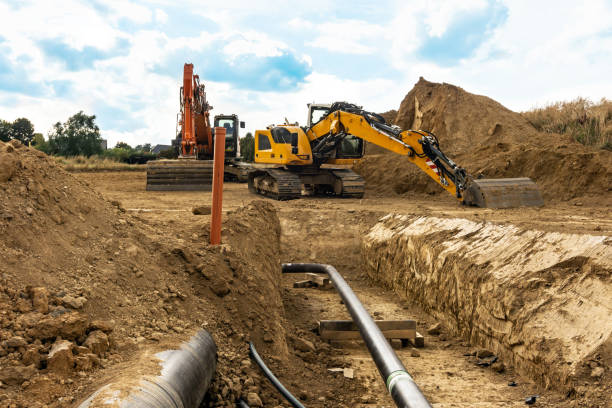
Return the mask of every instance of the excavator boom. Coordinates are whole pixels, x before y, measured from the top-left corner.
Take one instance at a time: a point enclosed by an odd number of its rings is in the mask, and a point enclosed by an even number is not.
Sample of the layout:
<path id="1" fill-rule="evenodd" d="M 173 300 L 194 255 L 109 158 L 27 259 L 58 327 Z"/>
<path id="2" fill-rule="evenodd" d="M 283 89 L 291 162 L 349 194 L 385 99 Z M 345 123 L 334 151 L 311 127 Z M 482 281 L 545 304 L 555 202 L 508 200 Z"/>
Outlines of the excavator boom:
<path id="1" fill-rule="evenodd" d="M 387 124 L 380 115 L 365 111 L 358 106 L 343 102 L 337 102 L 330 107 L 330 113 L 306 132 L 311 142 L 324 138 L 340 138 L 348 134 L 355 136 L 393 152 L 404 155 L 444 189 L 458 198 L 463 204 L 481 207 L 498 208 L 505 208 L 525 206 L 543 206 L 543 199 L 537 186 L 530 178 L 488 179 L 475 179 L 444 154 L 440 148 L 437 137 L 430 132 L 419 130 L 402 130 L 398 127 Z"/>

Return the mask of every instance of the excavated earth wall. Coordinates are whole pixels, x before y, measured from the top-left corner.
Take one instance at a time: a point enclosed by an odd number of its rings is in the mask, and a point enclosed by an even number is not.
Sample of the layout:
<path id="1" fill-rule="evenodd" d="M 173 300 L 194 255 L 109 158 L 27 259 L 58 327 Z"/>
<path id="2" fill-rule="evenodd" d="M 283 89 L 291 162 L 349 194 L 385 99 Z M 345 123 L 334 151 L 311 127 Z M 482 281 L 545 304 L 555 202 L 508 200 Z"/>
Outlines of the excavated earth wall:
<path id="1" fill-rule="evenodd" d="M 505 363 L 544 386 L 568 390 L 585 381 L 601 381 L 602 377 L 609 377 L 612 361 L 612 238 L 608 236 L 570 234 L 529 230 L 510 225 L 498 225 L 487 222 L 473 222 L 465 219 L 425 217 L 390 214 L 380 220 L 363 239 L 362 252 L 368 275 L 406 298 L 421 304 L 438 318 L 454 333 L 468 339 L 471 343 L 491 350 Z"/>

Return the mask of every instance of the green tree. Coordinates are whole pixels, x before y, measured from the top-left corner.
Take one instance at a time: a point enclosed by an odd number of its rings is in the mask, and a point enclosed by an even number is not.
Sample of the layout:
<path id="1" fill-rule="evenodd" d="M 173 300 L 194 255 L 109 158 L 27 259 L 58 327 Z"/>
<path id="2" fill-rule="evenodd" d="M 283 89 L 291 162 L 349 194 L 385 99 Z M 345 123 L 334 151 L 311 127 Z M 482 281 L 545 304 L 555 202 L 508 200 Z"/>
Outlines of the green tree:
<path id="1" fill-rule="evenodd" d="M 240 139 L 240 147 L 241 155 L 244 161 L 250 162 L 254 162 L 254 137 L 249 131 L 244 137 Z"/>
<path id="2" fill-rule="evenodd" d="M 9 122 L 0 119 L 0 141 L 7 142 L 11 140 L 12 138 L 12 124 Z"/>
<path id="3" fill-rule="evenodd" d="M 146 143 L 142 145 L 138 145 L 133 149 L 140 152 L 148 153 L 151 152 L 151 148 L 152 148 L 150 143 Z"/>
<path id="4" fill-rule="evenodd" d="M 119 141 L 121 142 L 117 142 L 116 146 L 115 144 L 115 149 L 121 149 L 132 150 L 131 146 L 129 144 Z"/>
<path id="5" fill-rule="evenodd" d="M 52 154 L 66 156 L 73 156 L 82 155 L 89 156 L 102 153 L 101 138 L 99 128 L 95 123 L 95 115 L 88 116 L 81 111 L 72 116 L 64 123 L 57 122 L 49 134 L 49 152 Z"/>
<path id="6" fill-rule="evenodd" d="M 17 118 L 12 124 L 12 133 L 11 137 L 20 141 L 25 145 L 29 145 L 34 136 L 34 127 L 32 123 L 26 118 Z"/>
<path id="7" fill-rule="evenodd" d="M 44 139 L 44 137 L 42 133 L 34 133 L 34 135 L 31 144 L 37 149 L 46 153 L 49 153 L 49 146 L 48 142 Z"/>

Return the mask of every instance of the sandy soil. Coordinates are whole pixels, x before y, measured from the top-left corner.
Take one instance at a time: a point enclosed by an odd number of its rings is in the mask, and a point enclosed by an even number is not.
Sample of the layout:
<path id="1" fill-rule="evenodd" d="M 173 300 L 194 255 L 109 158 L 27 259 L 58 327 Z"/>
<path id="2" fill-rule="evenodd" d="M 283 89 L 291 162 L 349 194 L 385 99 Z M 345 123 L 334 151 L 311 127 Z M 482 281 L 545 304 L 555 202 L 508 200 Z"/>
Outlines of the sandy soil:
<path id="1" fill-rule="evenodd" d="M 586 406 L 573 397 L 569 399 L 553 391 L 542 389 L 526 378 L 521 378 L 508 366 L 501 374 L 489 368 L 478 367 L 472 354 L 476 349 L 463 339 L 453 337 L 443 330 L 440 336 L 429 336 L 425 334 L 426 328 L 437 322 L 417 305 L 405 301 L 368 280 L 361 265 L 360 239 L 380 217 L 390 212 L 483 220 L 504 224 L 510 223 L 533 229 L 552 231 L 610 234 L 612 225 L 608 208 L 559 203 L 538 209 L 497 210 L 465 208 L 455 203 L 452 197 L 417 195 L 409 199 L 405 197 L 381 197 L 370 191 L 363 200 L 349 199 L 308 198 L 287 202 L 273 202 L 279 213 L 281 224 L 281 260 L 331 263 L 343 274 L 367 307 L 378 318 L 412 318 L 418 321 L 417 329 L 426 336 L 426 347 L 418 351 L 420 357 L 411 357 L 411 348 L 399 349 L 397 353 L 435 407 L 490 407 L 523 406 L 525 397 L 539 395 L 538 406 Z M 283 276 L 283 300 L 289 333 L 294 332 L 314 343 L 317 353 L 290 350 L 291 358 L 300 358 L 308 371 L 302 380 L 294 373 L 280 371 L 279 376 L 292 391 L 303 398 L 308 406 L 389 406 L 393 403 L 386 395 L 383 384 L 364 346 L 358 343 L 326 345 L 313 332 L 319 319 L 342 319 L 348 316 L 334 290 L 294 289 L 292 285 L 300 276 Z M 210 203 L 210 193 L 182 192 L 144 192 L 145 173 L 125 173 L 82 173 L 77 175 L 109 199 L 119 201 L 124 209 L 173 234 L 193 223 L 192 207 Z M 244 184 L 225 183 L 224 192 L 224 211 L 232 211 L 255 199 Z M 314 379 L 312 375 L 339 366 L 355 368 L 355 379 L 336 378 L 335 385 L 344 384 L 339 390 L 324 386 L 324 381 Z M 335 395 L 346 396 L 330 404 L 330 398 Z M 507 386 L 512 381 L 518 383 L 516 387 Z M 290 335 L 287 343 L 293 343 Z"/>

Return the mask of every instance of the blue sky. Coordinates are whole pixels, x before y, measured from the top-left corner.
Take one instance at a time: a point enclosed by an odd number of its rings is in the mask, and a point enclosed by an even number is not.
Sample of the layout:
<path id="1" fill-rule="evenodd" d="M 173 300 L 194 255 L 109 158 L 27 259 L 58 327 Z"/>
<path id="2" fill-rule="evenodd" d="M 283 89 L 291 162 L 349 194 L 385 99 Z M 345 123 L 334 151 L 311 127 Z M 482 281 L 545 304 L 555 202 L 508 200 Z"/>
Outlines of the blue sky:
<path id="1" fill-rule="evenodd" d="M 80 110 L 95 115 L 109 146 L 121 140 L 134 145 L 142 143 L 167 143 L 174 137 L 183 63 L 192 62 L 205 85 L 214 114 L 237 113 L 251 131 L 286 119 L 305 122 L 306 103 L 348 100 L 378 112 L 396 108 L 421 75 L 430 81 L 455 83 L 467 90 L 492 97 L 513 110 L 520 110 L 554 101 L 582 96 L 596 99 L 612 96 L 612 81 L 609 74 L 612 61 L 612 1 L 594 0 L 581 4 L 569 1 L 425 0 L 397 1 L 311 1 L 307 2 L 271 1 L 131 1 L 127 0 L 65 1 L 0 1 L 0 118 L 8 120 L 26 116 L 33 121 L 37 130 L 46 134 L 54 122 L 63 121 Z"/>

